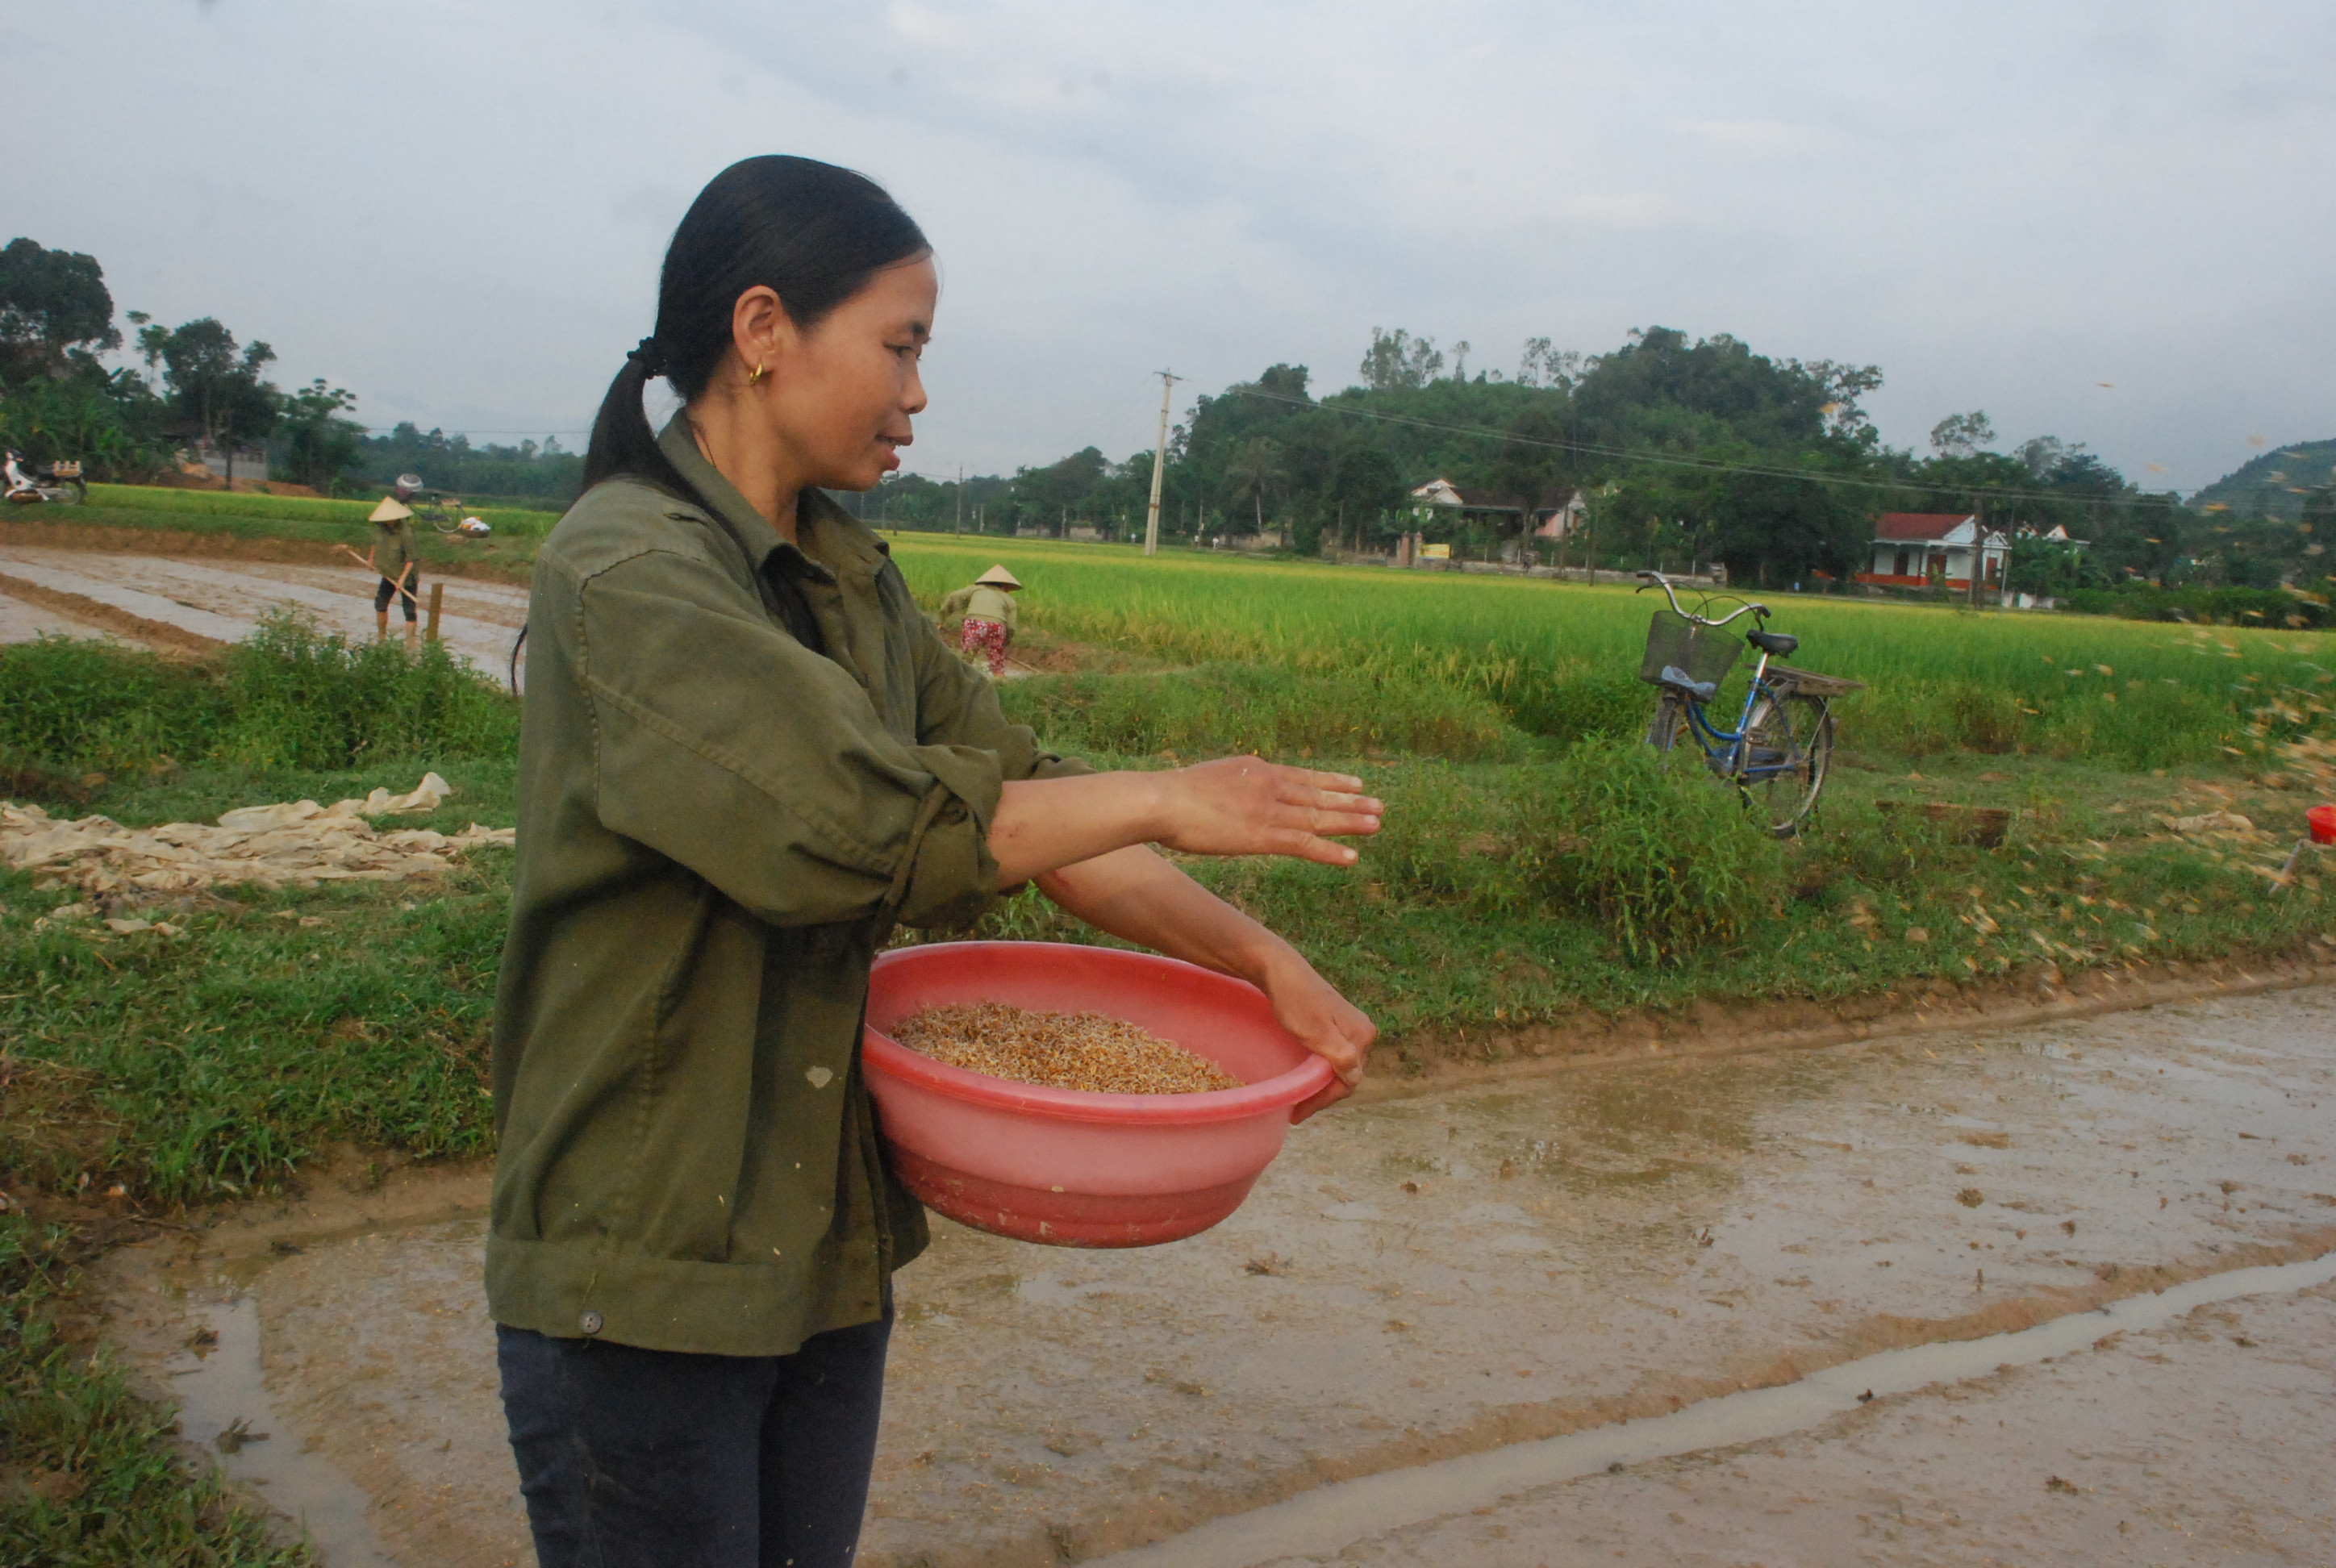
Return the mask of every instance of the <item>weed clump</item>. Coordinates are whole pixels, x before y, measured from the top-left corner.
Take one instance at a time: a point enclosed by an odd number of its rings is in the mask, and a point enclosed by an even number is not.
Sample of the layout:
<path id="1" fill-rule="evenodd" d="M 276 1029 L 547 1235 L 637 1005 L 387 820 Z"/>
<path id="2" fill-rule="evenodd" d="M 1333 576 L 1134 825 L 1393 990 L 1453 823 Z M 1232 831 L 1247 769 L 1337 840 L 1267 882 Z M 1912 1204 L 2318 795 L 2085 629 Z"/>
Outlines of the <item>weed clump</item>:
<path id="1" fill-rule="evenodd" d="M 201 661 L 175 661 L 99 641 L 51 638 L 0 648 L 0 755 L 24 766 L 124 773 L 151 767 L 163 758 L 272 769 L 336 770 L 392 757 L 459 758 L 505 755 L 516 749 L 518 705 L 435 642 L 409 654 L 394 643 L 363 643 L 325 632 L 307 615 L 287 610 L 268 615 L 249 640 Z"/>
<path id="2" fill-rule="evenodd" d="M 1552 892 L 1596 911 L 1630 958 L 1641 962 L 1689 963 L 1701 950 L 1733 947 L 1778 908 L 1787 882 L 1784 849 L 1744 808 L 1735 793 L 1716 784 L 1699 755 L 1659 752 L 1629 741 L 1594 737 L 1573 745 L 1554 771 L 1522 847 Z"/>
<path id="3" fill-rule="evenodd" d="M 391 642 L 353 642 L 337 634 L 326 634 L 305 614 L 287 612 L 263 618 L 253 636 L 229 653 L 224 674 L 229 720 L 220 727 L 209 755 L 220 761 L 259 767 L 340 768 L 392 756 L 477 757 L 510 755 L 517 747 L 518 705 L 436 642 L 424 642 L 412 655 Z"/>

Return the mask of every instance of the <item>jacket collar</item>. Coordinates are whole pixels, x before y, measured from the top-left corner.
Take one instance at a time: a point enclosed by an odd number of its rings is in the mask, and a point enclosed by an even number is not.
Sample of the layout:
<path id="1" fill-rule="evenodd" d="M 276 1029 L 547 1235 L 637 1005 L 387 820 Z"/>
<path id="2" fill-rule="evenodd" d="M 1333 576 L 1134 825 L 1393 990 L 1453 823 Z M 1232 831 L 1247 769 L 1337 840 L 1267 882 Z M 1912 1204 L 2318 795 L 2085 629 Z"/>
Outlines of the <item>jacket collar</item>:
<path id="1" fill-rule="evenodd" d="M 670 419 L 657 439 L 661 452 L 745 548 L 754 570 L 763 570 L 774 553 L 795 557 L 817 574 L 849 571 L 872 579 L 889 555 L 889 545 L 817 488 L 807 489 L 798 497 L 798 545 L 789 543 L 703 453 L 682 410 Z"/>

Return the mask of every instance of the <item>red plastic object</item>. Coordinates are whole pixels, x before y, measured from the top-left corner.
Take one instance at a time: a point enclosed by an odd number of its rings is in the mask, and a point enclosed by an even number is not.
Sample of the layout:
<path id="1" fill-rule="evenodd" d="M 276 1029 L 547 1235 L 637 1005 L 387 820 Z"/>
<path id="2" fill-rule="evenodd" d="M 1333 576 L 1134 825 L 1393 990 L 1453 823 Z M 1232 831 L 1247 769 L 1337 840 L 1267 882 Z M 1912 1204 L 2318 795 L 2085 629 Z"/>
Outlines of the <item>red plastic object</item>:
<path id="1" fill-rule="evenodd" d="M 2310 809 L 2306 814 L 2312 840 L 2316 844 L 2336 844 L 2336 804 L 2322 804 Z"/>
<path id="2" fill-rule="evenodd" d="M 863 1060 L 896 1174 L 920 1200 L 962 1223 L 1018 1240 L 1075 1247 L 1137 1247 L 1177 1240 L 1209 1228 L 1233 1212 L 1282 1146 L 1292 1107 L 1332 1083 L 1332 1069 L 1280 1027 L 1263 993 L 1247 983 L 1164 957 L 1066 944 L 971 941 L 912 947 L 881 955 L 871 973 Z M 1040 1010 L 1104 1012 L 1180 1044 L 1245 1081 L 1239 1088 L 1186 1095 L 1100 1094 L 1014 1083 L 939 1063 L 899 1046 L 884 1031 L 927 1006 L 988 1000 Z"/>

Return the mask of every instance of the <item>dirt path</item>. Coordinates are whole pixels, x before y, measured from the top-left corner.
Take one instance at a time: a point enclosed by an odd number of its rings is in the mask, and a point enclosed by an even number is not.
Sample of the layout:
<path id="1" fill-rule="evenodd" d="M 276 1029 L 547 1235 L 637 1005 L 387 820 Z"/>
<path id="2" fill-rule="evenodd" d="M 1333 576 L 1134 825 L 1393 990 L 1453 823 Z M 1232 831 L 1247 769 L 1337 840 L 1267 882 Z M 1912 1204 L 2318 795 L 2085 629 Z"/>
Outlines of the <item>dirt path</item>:
<path id="1" fill-rule="evenodd" d="M 1655 1058 L 1445 1088 L 1348 1107 L 1301 1128 L 1245 1208 L 1217 1230 L 1173 1248 L 1083 1254 L 1019 1245 L 944 1225 L 932 1253 L 905 1272 L 867 1564 L 1038 1564 L 1102 1556 L 1320 1486 L 1691 1406 L 1893 1348 L 2017 1329 L 2199 1274 L 2316 1256 L 2336 1244 L 2336 988 L 2323 987 L 1987 1033 L 1942 1033 L 1694 1062 Z M 501 1430 L 473 1218 L 379 1231 L 268 1261 L 304 1215 L 292 1205 L 185 1248 L 135 1249 L 110 1264 L 124 1341 L 158 1359 L 204 1314 L 253 1313 L 253 1365 L 163 1364 L 200 1388 L 245 1380 L 279 1424 L 370 1498 L 365 1522 L 397 1562 L 524 1562 L 525 1534 Z M 1967 1497 L 1959 1518 L 2017 1540 L 2023 1511 L 2068 1501 L 2003 1480 L 2049 1450 L 1971 1429 L 1965 1393 L 1945 1388 L 1860 1413 L 1867 1435 L 1902 1408 L 1913 1424 L 1869 1466 L 1845 1435 L 1798 1437 L 1832 1456 L 1811 1468 L 1812 1520 Z M 1523 1511 L 1510 1524 L 1523 1554 L 1466 1556 L 1477 1516 L 1402 1527 L 1457 1532 L 1428 1550 L 1397 1530 L 1352 1560 L 1523 1563 L 1575 1559 L 1583 1548 Z M 1591 1511 L 1610 1534 L 1689 1507 L 1645 1501 L 1676 1482 L 1627 1472 L 1529 1506 Z M 2136 1379 L 2114 1424 L 2125 1437 L 2176 1438 L 2193 1416 L 2179 1379 L 2153 1395 Z M 1706 1540 L 1768 1495 L 1757 1468 L 1708 1483 Z M 2227 1485 L 2264 1517 L 2302 1499 L 2233 1459 Z M 353 1203 L 386 1219 L 394 1195 L 312 1206 L 311 1229 L 346 1223 Z M 1981 1561 L 1943 1534 L 1884 1562 Z M 1720 1478 L 1736 1458 L 1670 1462 Z M 2235 1421 L 2256 1396 L 2228 1396 Z"/>
<path id="2" fill-rule="evenodd" d="M 0 543 L 0 575 L 215 642 L 235 642 L 248 635 L 261 613 L 287 603 L 313 614 L 325 628 L 355 638 L 371 638 L 375 627 L 372 601 L 378 578 L 353 562 L 345 567 L 229 560 L 190 560 Z M 424 599 L 433 581 L 443 581 L 441 636 L 450 649 L 501 680 L 505 675 L 513 638 L 526 618 L 527 589 L 501 583 L 454 579 L 425 580 Z M 28 616 L 8 617 L 0 605 L 0 640 L 22 640 L 39 633 Z M 82 618 L 50 609 L 49 617 L 68 623 Z M 393 609 L 393 634 L 402 631 L 403 620 Z M 88 636 L 88 626 L 59 627 Z"/>

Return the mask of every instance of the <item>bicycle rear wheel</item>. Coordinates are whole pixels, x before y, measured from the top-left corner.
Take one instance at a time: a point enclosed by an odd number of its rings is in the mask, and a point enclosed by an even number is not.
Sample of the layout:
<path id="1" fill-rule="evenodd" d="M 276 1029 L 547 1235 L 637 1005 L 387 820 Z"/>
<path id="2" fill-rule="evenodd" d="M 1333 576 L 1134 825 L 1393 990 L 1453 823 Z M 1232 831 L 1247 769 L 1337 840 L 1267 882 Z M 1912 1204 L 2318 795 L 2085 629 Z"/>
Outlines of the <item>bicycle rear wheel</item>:
<path id="1" fill-rule="evenodd" d="M 1795 689 L 1760 698 L 1747 725 L 1743 770 L 1737 782 L 1749 806 L 1777 838 L 1790 838 L 1797 833 L 1814 809 L 1825 784 L 1836 724 L 1825 700 Z"/>

